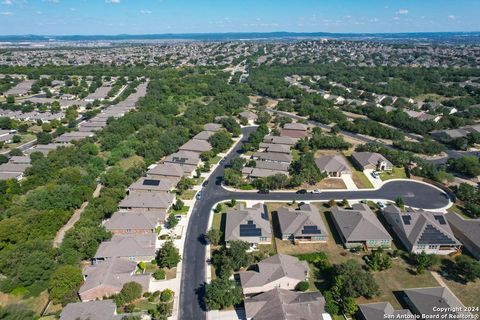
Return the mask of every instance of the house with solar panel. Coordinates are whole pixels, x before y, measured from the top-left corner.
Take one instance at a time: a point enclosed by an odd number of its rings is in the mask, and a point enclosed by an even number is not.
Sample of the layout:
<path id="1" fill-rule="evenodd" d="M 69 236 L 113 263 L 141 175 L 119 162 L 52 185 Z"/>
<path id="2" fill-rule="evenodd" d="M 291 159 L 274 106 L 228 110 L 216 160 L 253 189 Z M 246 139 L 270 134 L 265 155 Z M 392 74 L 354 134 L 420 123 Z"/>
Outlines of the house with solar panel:
<path id="1" fill-rule="evenodd" d="M 142 177 L 128 187 L 129 192 L 136 192 L 134 191 L 143 192 L 170 192 L 174 190 L 177 184 L 180 179 L 179 178 L 177 182 L 173 179 L 161 178 L 154 178 Z"/>
<path id="2" fill-rule="evenodd" d="M 197 167 L 201 162 L 201 160 L 198 153 L 182 151 L 178 152 L 170 155 L 165 158 L 164 163 L 169 163 L 179 165 L 183 170 L 185 175 L 193 176 Z"/>
<path id="3" fill-rule="evenodd" d="M 445 255 L 453 253 L 459 250 L 461 246 L 460 242 L 456 239 L 444 214 L 440 213 L 421 210 L 416 210 L 408 207 L 405 213 L 395 205 L 388 205 L 384 210 L 384 215 L 386 220 L 396 234 L 407 249 L 409 251 L 413 253 L 420 253 L 423 251 L 429 254 L 434 254 Z"/>
<path id="4" fill-rule="evenodd" d="M 324 222 L 318 210 L 314 205 L 306 204 L 301 204 L 297 210 L 292 210 L 286 207 L 282 207 L 277 210 L 277 213 L 280 229 L 282 236 L 282 240 L 289 240 L 295 243 L 308 242 L 326 242 L 328 239 L 328 233 Z"/>
<path id="5" fill-rule="evenodd" d="M 234 209 L 228 210 L 226 214 L 225 239 L 227 246 L 230 241 L 244 241 L 250 243 L 254 247 L 259 244 L 271 244 L 272 234 L 267 211 L 265 207 L 262 203 L 259 203 L 250 208 L 245 207 L 243 204 L 240 204 L 238 209 Z"/>

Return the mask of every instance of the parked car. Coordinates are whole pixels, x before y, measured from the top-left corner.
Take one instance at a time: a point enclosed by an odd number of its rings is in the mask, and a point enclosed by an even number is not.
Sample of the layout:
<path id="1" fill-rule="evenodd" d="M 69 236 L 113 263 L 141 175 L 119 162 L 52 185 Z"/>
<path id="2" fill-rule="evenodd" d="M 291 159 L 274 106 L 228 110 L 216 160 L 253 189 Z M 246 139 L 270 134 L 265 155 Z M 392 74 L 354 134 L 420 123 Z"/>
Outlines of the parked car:
<path id="1" fill-rule="evenodd" d="M 296 190 L 296 194 L 306 194 L 307 192 L 307 190 L 305 189 L 301 189 L 297 191 Z"/>
<path id="2" fill-rule="evenodd" d="M 379 201 L 378 203 L 377 201 L 377 204 L 380 209 L 381 210 L 383 211 L 386 207 L 385 203 Z"/>
<path id="3" fill-rule="evenodd" d="M 199 191 L 196 195 L 196 199 L 199 200 L 201 199 L 202 195 L 202 191 Z"/>
<path id="4" fill-rule="evenodd" d="M 266 189 L 261 189 L 257 192 L 260 194 L 269 194 L 270 192 L 270 190 Z"/>
<path id="5" fill-rule="evenodd" d="M 313 194 L 320 194 L 321 192 L 321 190 L 319 189 L 315 189 L 310 192 Z"/>
<path id="6" fill-rule="evenodd" d="M 208 185 L 209 181 L 210 180 L 205 180 L 202 185 L 204 187 L 206 187 Z"/>
<path id="7" fill-rule="evenodd" d="M 371 173 L 371 174 L 373 178 L 378 179 L 380 178 L 380 176 L 378 172 L 374 171 Z"/>

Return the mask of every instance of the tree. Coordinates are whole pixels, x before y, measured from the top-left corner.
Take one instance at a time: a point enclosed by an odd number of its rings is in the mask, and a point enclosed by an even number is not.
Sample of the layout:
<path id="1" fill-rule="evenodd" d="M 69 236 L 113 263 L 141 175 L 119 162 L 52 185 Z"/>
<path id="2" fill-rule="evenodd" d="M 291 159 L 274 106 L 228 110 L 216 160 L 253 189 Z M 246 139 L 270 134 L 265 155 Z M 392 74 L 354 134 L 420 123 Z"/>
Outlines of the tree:
<path id="1" fill-rule="evenodd" d="M 15 102 L 15 97 L 11 95 L 9 95 L 8 97 L 7 95 L 6 102 L 9 104 L 14 104 Z"/>
<path id="2" fill-rule="evenodd" d="M 225 131 L 218 131 L 209 138 L 209 141 L 216 153 L 217 153 L 228 150 L 233 143 L 232 139 L 231 134 Z"/>
<path id="3" fill-rule="evenodd" d="M 474 199 L 476 192 L 476 188 L 466 183 L 461 183 L 458 187 L 456 191 L 456 194 L 459 199 L 463 201 L 467 200 Z"/>
<path id="4" fill-rule="evenodd" d="M 414 263 L 417 267 L 417 271 L 420 275 L 421 274 L 423 273 L 425 269 L 432 268 L 430 267 L 437 266 L 440 262 L 440 258 L 436 255 L 432 254 L 428 254 L 424 251 L 423 250 L 420 254 L 416 254 L 412 253 L 411 258 Z"/>
<path id="5" fill-rule="evenodd" d="M 449 170 L 472 177 L 480 176 L 480 163 L 479 159 L 475 156 L 465 156 L 465 157 L 454 159 L 448 159 L 448 166 Z"/>
<path id="6" fill-rule="evenodd" d="M 169 289 L 166 289 L 162 291 L 160 295 L 160 301 L 163 302 L 168 302 L 172 300 L 173 299 L 174 293 L 173 291 Z"/>
<path id="7" fill-rule="evenodd" d="M 342 307 L 344 315 L 345 314 L 349 315 L 353 315 L 357 312 L 358 308 L 357 304 L 354 298 L 350 297 L 347 297 L 343 302 Z"/>
<path id="8" fill-rule="evenodd" d="M 173 213 L 174 212 L 170 213 L 167 219 L 167 224 L 168 228 L 172 229 L 173 228 L 178 225 L 179 221 L 175 214 Z"/>
<path id="9" fill-rule="evenodd" d="M 226 185 L 236 187 L 242 182 L 242 173 L 229 168 L 228 168 L 224 170 L 224 181 Z"/>
<path id="10" fill-rule="evenodd" d="M 174 241 L 168 241 L 164 243 L 164 244 L 158 251 L 157 253 L 156 260 L 159 267 L 163 268 L 165 267 L 170 269 L 174 267 L 180 262 L 181 258 L 178 248 L 176 248 L 173 242 Z"/>
<path id="11" fill-rule="evenodd" d="M 121 306 L 129 303 L 141 298 L 143 289 L 142 290 L 142 286 L 138 283 L 133 281 L 132 282 L 128 282 L 124 284 L 120 292 L 115 299 L 117 303 L 117 306 Z"/>
<path id="12" fill-rule="evenodd" d="M 51 134 L 44 132 L 39 132 L 36 134 L 37 138 L 37 143 L 40 144 L 48 144 L 52 142 L 52 138 Z"/>
<path id="13" fill-rule="evenodd" d="M 20 143 L 22 139 L 21 136 L 17 135 L 14 135 L 12 138 L 12 142 L 15 143 Z"/>
<path id="14" fill-rule="evenodd" d="M 401 209 L 404 209 L 405 205 L 404 201 L 402 197 L 398 196 L 395 200 L 396 205 Z"/>
<path id="15" fill-rule="evenodd" d="M 177 199 L 176 203 L 173 205 L 173 209 L 176 211 L 178 211 L 182 210 L 184 206 L 184 202 L 180 199 Z"/>
<path id="16" fill-rule="evenodd" d="M 309 152 L 302 155 L 298 160 L 293 162 L 290 166 L 289 170 L 292 175 L 298 178 L 297 183 L 306 182 L 310 184 L 314 184 L 322 180 L 326 175 L 322 173 L 316 165 L 313 153 Z"/>
<path id="17" fill-rule="evenodd" d="M 222 309 L 241 303 L 243 299 L 242 289 L 233 281 L 226 278 L 215 278 L 211 283 L 206 285 L 205 289 L 205 293 L 204 300 L 208 310 L 215 310 Z"/>
<path id="18" fill-rule="evenodd" d="M 480 262 L 477 261 L 465 255 L 459 255 L 455 260 L 455 264 L 456 274 L 463 279 L 466 283 L 475 281 L 480 278 Z"/>
<path id="19" fill-rule="evenodd" d="M 14 320 L 35 319 L 36 317 L 35 312 L 34 312 L 26 307 L 25 305 L 21 304 L 10 304 L 4 307 L 0 306 L 0 319 L 5 320 Z"/>
<path id="20" fill-rule="evenodd" d="M 217 229 L 210 229 L 205 236 L 205 237 L 208 241 L 214 245 L 218 245 L 221 239 L 221 235 L 222 235 L 221 231 Z"/>
<path id="21" fill-rule="evenodd" d="M 346 262 L 338 265 L 334 265 L 333 272 L 335 280 L 335 284 L 332 288 L 333 295 L 335 296 L 335 290 L 340 296 L 338 297 L 351 297 L 356 298 L 362 296 L 369 298 L 375 296 L 379 293 L 379 288 L 375 280 L 370 272 L 363 270 L 359 263 L 354 260 L 349 260 Z"/>
<path id="22" fill-rule="evenodd" d="M 310 285 L 308 281 L 303 281 L 299 282 L 296 286 L 296 290 L 301 291 L 303 292 L 308 290 Z"/>
<path id="23" fill-rule="evenodd" d="M 61 303 L 64 307 L 67 303 L 79 301 L 78 300 L 77 292 L 83 282 L 83 276 L 80 268 L 74 266 L 68 265 L 64 265 L 56 269 L 52 275 L 49 281 L 49 293 L 50 299 L 57 304 Z"/>
<path id="24" fill-rule="evenodd" d="M 376 271 L 381 271 L 392 268 L 392 263 L 391 258 L 387 255 L 383 254 L 381 250 L 373 252 L 370 256 L 369 254 L 367 261 L 367 264 L 371 270 Z"/>

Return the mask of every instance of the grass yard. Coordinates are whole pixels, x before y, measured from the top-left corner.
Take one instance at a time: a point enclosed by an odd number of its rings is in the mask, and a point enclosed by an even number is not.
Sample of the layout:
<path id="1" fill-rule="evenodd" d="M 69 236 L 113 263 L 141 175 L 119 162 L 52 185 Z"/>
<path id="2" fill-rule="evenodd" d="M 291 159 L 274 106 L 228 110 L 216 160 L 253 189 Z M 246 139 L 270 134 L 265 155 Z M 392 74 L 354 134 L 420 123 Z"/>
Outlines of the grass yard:
<path id="1" fill-rule="evenodd" d="M 352 179 L 359 189 L 366 189 L 373 188 L 373 186 L 369 179 L 368 179 L 362 171 L 359 171 L 355 169 L 352 172 Z"/>
<path id="2" fill-rule="evenodd" d="M 346 186 L 342 179 L 338 178 L 326 178 L 314 185 L 306 184 L 302 184 L 301 188 L 310 189 L 346 189 Z"/>
<path id="3" fill-rule="evenodd" d="M 393 167 L 393 168 L 392 172 L 382 172 L 380 175 L 381 180 L 384 181 L 392 179 L 408 179 L 404 168 L 398 167 Z"/>
<path id="4" fill-rule="evenodd" d="M 123 170 L 127 170 L 130 168 L 143 165 L 143 161 L 144 162 L 142 157 L 137 155 L 134 155 L 127 158 L 123 159 L 118 162 L 118 166 L 122 168 Z"/>
<path id="5" fill-rule="evenodd" d="M 182 194 L 177 196 L 179 199 L 184 200 L 192 200 L 194 197 L 197 191 L 193 190 L 185 190 Z"/>
<path id="6" fill-rule="evenodd" d="M 480 279 L 473 283 L 463 284 L 450 280 L 448 280 L 442 277 L 444 281 L 450 289 L 461 301 L 465 306 L 469 307 L 476 306 L 480 306 Z"/>
<path id="7" fill-rule="evenodd" d="M 218 163 L 222 158 L 223 157 L 221 157 L 217 155 L 218 156 L 216 156 L 208 161 L 211 165 L 214 165 Z"/>
<path id="8" fill-rule="evenodd" d="M 48 298 L 48 292 L 44 290 L 40 295 L 36 297 L 32 297 L 24 299 L 21 295 L 7 294 L 0 292 L 0 306 L 5 306 L 8 304 L 12 304 L 19 303 L 23 304 L 28 308 L 32 310 L 39 315 L 47 304 L 49 299 Z"/>
<path id="9" fill-rule="evenodd" d="M 448 210 L 456 213 L 466 219 L 472 219 L 472 217 L 467 215 L 464 209 L 464 208 L 457 204 L 453 204 Z"/>
<path id="10" fill-rule="evenodd" d="M 164 268 L 166 279 L 167 280 L 175 279 L 176 278 L 177 268 L 175 267 L 171 269 L 165 268 Z"/>
<path id="11" fill-rule="evenodd" d="M 170 213 L 177 214 L 186 215 L 190 207 L 188 206 L 184 205 L 181 210 L 174 210 L 172 207 L 169 212 Z"/>

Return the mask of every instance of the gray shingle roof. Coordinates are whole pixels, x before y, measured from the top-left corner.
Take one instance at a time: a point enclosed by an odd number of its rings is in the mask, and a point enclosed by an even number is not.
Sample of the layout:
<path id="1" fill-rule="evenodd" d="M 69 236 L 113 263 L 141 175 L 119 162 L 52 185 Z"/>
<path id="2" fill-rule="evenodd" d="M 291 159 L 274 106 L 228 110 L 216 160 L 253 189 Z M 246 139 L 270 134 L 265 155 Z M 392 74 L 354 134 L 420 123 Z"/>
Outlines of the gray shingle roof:
<path id="1" fill-rule="evenodd" d="M 278 254 L 260 261 L 257 265 L 258 271 L 244 271 L 239 273 L 241 284 L 243 288 L 254 287 L 259 287 L 278 280 L 285 277 L 292 278 L 301 281 L 305 280 L 308 274 L 309 268 L 308 263 L 304 261 L 299 261 L 298 258 L 282 254 Z"/>
<path id="2" fill-rule="evenodd" d="M 245 305 L 246 315 L 248 319 L 261 320 L 312 320 L 323 320 L 323 315 L 325 312 L 325 298 L 318 292 L 296 292 L 277 288 L 266 292 L 245 300 Z"/>
<path id="3" fill-rule="evenodd" d="M 169 191 L 176 187 L 176 183 L 174 179 L 158 178 L 152 178 L 142 177 L 129 186 L 129 190 L 133 191 L 137 190 L 138 191 Z"/>
<path id="4" fill-rule="evenodd" d="M 385 319 L 385 315 L 390 315 L 395 317 L 391 319 L 403 319 L 401 318 L 397 318 L 403 315 L 412 315 L 412 313 L 407 309 L 398 310 L 394 310 L 393 306 L 388 302 L 379 302 L 377 303 L 362 304 L 358 305 L 359 311 L 362 315 L 364 320 L 378 320 Z"/>
<path id="5" fill-rule="evenodd" d="M 281 232 L 284 233 L 292 234 L 296 236 L 328 236 L 328 232 L 323 220 L 320 215 L 318 209 L 314 205 L 306 204 L 302 204 L 298 210 L 291 210 L 286 207 L 282 207 L 277 210 L 278 218 Z M 303 230 L 305 226 L 313 226 L 317 227 L 320 233 L 311 234 L 307 230 Z"/>
<path id="6" fill-rule="evenodd" d="M 162 163 L 164 164 L 159 164 L 147 171 L 147 176 L 150 175 L 156 175 L 168 177 L 170 176 L 172 177 L 176 177 L 180 178 L 184 175 L 184 171 L 182 167 L 180 165 L 171 163 Z"/>
<path id="7" fill-rule="evenodd" d="M 343 156 L 337 155 L 325 155 L 323 156 L 319 156 L 315 161 L 315 162 L 317 166 L 320 170 L 322 172 L 350 172 L 350 170 L 349 166 Z"/>
<path id="8" fill-rule="evenodd" d="M 480 219 L 465 219 L 461 217 L 457 214 L 453 212 L 448 212 L 446 215 L 448 222 L 452 228 L 455 236 L 461 239 L 466 238 L 478 248 L 480 248 Z M 476 254 L 480 256 L 480 252 Z"/>
<path id="9" fill-rule="evenodd" d="M 113 235 L 110 241 L 106 241 L 101 243 L 94 258 L 97 259 L 117 257 L 131 257 L 154 256 L 156 251 L 155 246 L 156 234 L 152 233 L 153 234 L 141 235 Z"/>
<path id="10" fill-rule="evenodd" d="M 179 148 L 179 150 L 183 151 L 189 151 L 201 153 L 204 152 L 209 151 L 213 148 L 212 147 L 208 141 L 202 140 L 191 139 L 186 143 Z"/>
<path id="11" fill-rule="evenodd" d="M 351 209 L 342 209 L 336 206 L 331 209 L 333 219 L 334 219 L 339 227 L 339 231 L 348 242 L 362 242 L 368 240 L 392 240 L 391 236 L 388 233 L 372 211 L 366 204 L 360 204 L 354 204 Z"/>
<path id="12" fill-rule="evenodd" d="M 458 311 L 460 312 L 448 311 L 449 312 L 434 311 L 434 307 L 441 308 L 458 308 L 462 309 L 463 305 L 459 299 L 447 288 L 441 287 L 433 287 L 429 288 L 417 288 L 404 290 L 404 293 L 410 302 L 419 313 L 426 315 L 439 315 L 444 314 L 469 315 L 469 313 Z"/>
<path id="13" fill-rule="evenodd" d="M 384 156 L 378 153 L 370 152 L 356 152 L 352 154 L 352 156 L 362 167 L 373 166 L 377 166 L 379 163 L 384 162 L 390 167 L 392 166 L 391 162 L 387 160 Z"/>
<path id="14" fill-rule="evenodd" d="M 92 301 L 86 302 L 70 303 L 64 307 L 60 315 L 60 320 L 111 320 L 115 318 L 116 312 L 116 304 L 111 300 L 103 300 L 99 301 Z"/>
<path id="15" fill-rule="evenodd" d="M 240 225 L 249 223 L 247 221 L 252 221 L 261 231 L 261 236 L 271 238 L 271 231 L 270 224 L 266 210 L 262 203 L 258 203 L 251 208 L 244 208 L 242 204 L 239 209 L 234 209 L 228 210 L 226 216 L 225 239 L 226 241 L 239 240 L 243 240 L 247 241 L 248 237 L 240 236 Z"/>
<path id="16" fill-rule="evenodd" d="M 119 204 L 119 208 L 133 208 L 144 208 L 165 209 L 169 208 L 172 203 L 174 199 L 174 195 L 170 193 L 160 191 L 158 192 L 151 192 L 131 191 Z"/>
<path id="17" fill-rule="evenodd" d="M 166 211 L 161 213 L 145 212 L 117 212 L 112 215 L 111 218 L 105 221 L 104 225 L 107 230 L 154 230 L 161 221 L 165 221 Z"/>

